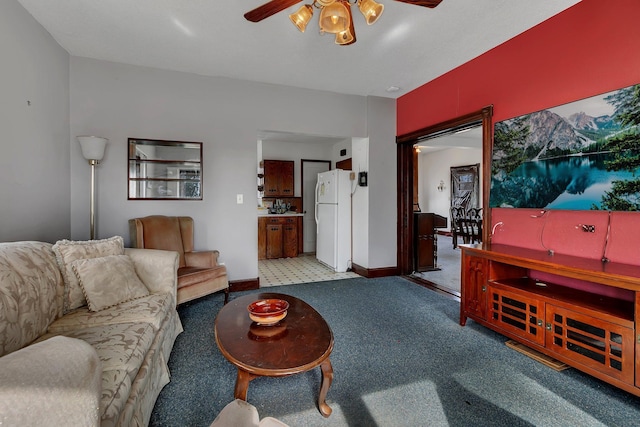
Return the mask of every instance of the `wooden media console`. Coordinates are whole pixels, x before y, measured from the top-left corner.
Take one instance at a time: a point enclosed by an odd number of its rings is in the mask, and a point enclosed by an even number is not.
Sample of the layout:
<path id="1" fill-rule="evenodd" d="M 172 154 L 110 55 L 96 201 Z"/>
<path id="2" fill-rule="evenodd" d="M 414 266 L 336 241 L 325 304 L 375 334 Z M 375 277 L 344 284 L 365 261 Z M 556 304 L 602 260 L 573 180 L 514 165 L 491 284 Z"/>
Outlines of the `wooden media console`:
<path id="1" fill-rule="evenodd" d="M 640 267 L 500 244 L 487 245 L 462 245 L 460 324 L 464 326 L 469 318 L 518 342 L 640 397 Z"/>

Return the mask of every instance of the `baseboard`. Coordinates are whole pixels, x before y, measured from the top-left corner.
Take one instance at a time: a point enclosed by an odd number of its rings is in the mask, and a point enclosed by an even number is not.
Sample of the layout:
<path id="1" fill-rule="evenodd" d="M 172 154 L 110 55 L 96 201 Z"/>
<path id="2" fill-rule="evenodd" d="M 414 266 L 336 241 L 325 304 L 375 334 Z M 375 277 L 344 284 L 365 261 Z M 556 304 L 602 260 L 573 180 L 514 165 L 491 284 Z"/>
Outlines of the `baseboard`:
<path id="1" fill-rule="evenodd" d="M 254 279 L 249 279 L 233 281 L 229 281 L 229 288 L 230 292 L 237 292 L 242 291 L 259 289 L 259 277 Z"/>
<path id="2" fill-rule="evenodd" d="M 378 268 L 370 269 L 362 267 L 356 264 L 352 264 L 352 271 L 359 275 L 367 278 L 371 278 L 393 276 L 398 275 L 398 267 L 392 267 Z"/>

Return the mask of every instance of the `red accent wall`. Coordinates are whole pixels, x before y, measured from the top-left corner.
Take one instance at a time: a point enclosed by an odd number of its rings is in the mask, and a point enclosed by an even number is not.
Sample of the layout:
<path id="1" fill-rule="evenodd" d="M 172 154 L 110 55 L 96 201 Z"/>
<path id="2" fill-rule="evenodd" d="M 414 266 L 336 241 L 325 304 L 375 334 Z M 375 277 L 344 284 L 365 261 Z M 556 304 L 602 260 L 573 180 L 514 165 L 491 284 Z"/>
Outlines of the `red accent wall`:
<path id="1" fill-rule="evenodd" d="M 640 82 L 640 0 L 584 0 L 574 6 L 438 78 L 399 98 L 397 102 L 397 134 L 401 135 L 478 110 L 488 105 L 494 104 L 494 122 L 552 107 L 631 85 Z"/>

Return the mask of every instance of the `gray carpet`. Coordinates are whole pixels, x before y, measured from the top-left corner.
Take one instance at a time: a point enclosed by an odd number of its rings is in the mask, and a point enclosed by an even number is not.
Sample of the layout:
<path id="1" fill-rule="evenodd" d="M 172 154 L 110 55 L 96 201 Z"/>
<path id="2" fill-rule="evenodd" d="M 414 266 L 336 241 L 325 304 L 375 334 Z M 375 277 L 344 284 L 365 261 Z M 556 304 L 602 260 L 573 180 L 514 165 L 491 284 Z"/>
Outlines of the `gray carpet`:
<path id="1" fill-rule="evenodd" d="M 319 369 L 286 378 L 258 378 L 250 383 L 247 400 L 257 407 L 261 417 L 273 416 L 292 426 L 625 426 L 640 424 L 640 399 L 572 369 L 557 372 L 505 346 L 506 338 L 470 321 L 463 327 L 459 326 L 459 304 L 454 300 L 399 277 L 373 279 L 362 278 L 274 287 L 267 291 L 286 293 L 307 301 L 328 321 L 335 335 L 335 347 L 331 357 L 335 375 L 327 400 L 334 413 L 327 419 L 322 417 L 316 407 L 320 378 Z M 178 338 L 169 363 L 173 379 L 159 395 L 151 420 L 151 426 L 208 426 L 223 407 L 232 400 L 236 371 L 218 351 L 214 339 L 213 327 L 216 314 L 222 306 L 223 296 L 217 294 L 180 306 L 179 311 L 185 330 Z"/>

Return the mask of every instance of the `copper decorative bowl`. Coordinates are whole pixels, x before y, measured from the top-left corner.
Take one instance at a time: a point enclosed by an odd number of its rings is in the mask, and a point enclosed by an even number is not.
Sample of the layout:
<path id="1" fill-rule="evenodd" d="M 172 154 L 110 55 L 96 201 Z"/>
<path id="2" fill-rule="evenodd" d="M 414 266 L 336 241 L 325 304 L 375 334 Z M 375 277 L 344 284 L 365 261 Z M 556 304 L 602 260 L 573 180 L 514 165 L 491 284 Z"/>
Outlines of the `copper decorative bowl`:
<path id="1" fill-rule="evenodd" d="M 286 317 L 289 306 L 289 302 L 279 299 L 265 299 L 261 300 L 258 300 L 248 305 L 247 310 L 248 308 L 250 319 L 260 325 L 274 325 Z"/>

